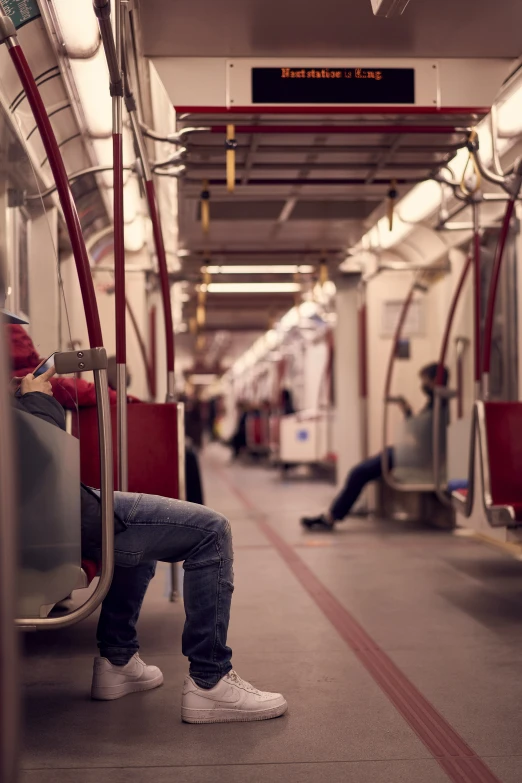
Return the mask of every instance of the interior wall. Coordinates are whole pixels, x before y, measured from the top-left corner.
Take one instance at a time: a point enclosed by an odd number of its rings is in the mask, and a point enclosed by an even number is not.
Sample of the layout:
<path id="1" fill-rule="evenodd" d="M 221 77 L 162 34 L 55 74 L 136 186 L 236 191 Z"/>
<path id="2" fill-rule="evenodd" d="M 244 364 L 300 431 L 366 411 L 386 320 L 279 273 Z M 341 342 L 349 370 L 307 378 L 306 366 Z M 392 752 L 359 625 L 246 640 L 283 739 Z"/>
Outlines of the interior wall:
<path id="1" fill-rule="evenodd" d="M 306 409 L 317 409 L 320 401 L 323 406 L 326 398 L 325 387 L 326 378 L 325 374 L 328 358 L 328 348 L 325 340 L 321 340 L 316 342 L 310 342 L 306 344 L 304 366 L 304 403 L 303 407 Z"/>
<path id="2" fill-rule="evenodd" d="M 41 356 L 45 358 L 59 349 L 60 345 L 60 312 L 59 301 L 60 297 L 57 254 L 58 222 L 57 210 L 53 208 L 30 220 L 28 254 L 29 296 L 30 323 L 28 330 Z"/>
<path id="3" fill-rule="evenodd" d="M 357 280 L 339 280 L 336 296 L 337 321 L 335 335 L 334 381 L 335 385 L 336 413 L 333 445 L 337 456 L 337 480 L 339 485 L 343 483 L 350 469 L 360 461 L 362 452 L 361 445 L 361 424 L 359 392 L 358 325 L 357 307 L 358 303 Z"/>

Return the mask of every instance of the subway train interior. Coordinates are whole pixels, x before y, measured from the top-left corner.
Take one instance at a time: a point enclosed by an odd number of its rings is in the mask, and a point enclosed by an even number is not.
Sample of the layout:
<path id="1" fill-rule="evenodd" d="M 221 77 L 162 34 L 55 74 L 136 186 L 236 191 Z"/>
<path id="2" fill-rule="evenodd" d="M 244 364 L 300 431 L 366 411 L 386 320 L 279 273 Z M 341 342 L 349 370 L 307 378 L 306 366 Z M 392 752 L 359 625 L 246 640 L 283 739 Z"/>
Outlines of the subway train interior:
<path id="1" fill-rule="evenodd" d="M 522 779 L 522 247 L 522 6 L 517 0 L 303 0 L 0 0 L 0 379 L 0 782 L 29 783 L 520 783 Z"/>

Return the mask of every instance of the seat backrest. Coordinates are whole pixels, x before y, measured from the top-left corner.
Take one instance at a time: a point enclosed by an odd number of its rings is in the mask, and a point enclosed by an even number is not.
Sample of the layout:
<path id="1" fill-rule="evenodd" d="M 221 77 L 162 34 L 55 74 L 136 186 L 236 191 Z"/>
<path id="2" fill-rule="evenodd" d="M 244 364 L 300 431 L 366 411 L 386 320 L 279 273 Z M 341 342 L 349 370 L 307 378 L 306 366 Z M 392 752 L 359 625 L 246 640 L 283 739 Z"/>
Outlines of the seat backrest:
<path id="1" fill-rule="evenodd" d="M 487 457 L 489 465 L 492 499 L 494 505 L 508 505 L 522 502 L 522 402 L 486 402 L 484 406 L 485 426 L 486 430 L 488 453 Z"/>
<path id="2" fill-rule="evenodd" d="M 77 440 L 54 425 L 27 413 L 15 409 L 14 417 L 17 451 L 17 469 L 19 496 L 20 555 L 19 564 L 19 617 L 39 617 L 41 607 L 55 603 L 69 595 L 78 583 L 81 559 L 81 522 L 79 449 Z"/>
<path id="3" fill-rule="evenodd" d="M 130 492 L 137 492 L 159 495 L 175 499 L 180 497 L 178 447 L 178 409 L 176 404 L 129 403 L 127 407 L 128 433 L 128 487 Z M 100 473 L 97 412 L 95 408 L 84 408 L 79 410 L 81 469 L 81 479 L 83 483 L 95 487 L 99 487 Z M 111 406 L 111 411 L 113 442 L 113 453 L 116 454 L 116 439 L 117 427 L 115 406 Z M 117 487 L 116 458 L 115 461 L 114 480 Z"/>

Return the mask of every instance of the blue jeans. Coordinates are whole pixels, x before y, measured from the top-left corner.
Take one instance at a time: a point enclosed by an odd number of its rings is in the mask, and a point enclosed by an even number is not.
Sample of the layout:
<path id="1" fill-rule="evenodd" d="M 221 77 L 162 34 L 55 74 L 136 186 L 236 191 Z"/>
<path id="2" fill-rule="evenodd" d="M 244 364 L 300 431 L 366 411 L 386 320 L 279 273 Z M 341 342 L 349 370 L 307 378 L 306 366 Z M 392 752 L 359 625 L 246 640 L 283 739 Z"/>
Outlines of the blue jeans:
<path id="1" fill-rule="evenodd" d="M 111 588 L 103 603 L 97 631 L 99 653 L 114 664 L 124 665 L 139 649 L 136 626 L 147 587 L 155 572 L 156 561 L 173 562 L 184 561 L 184 599 L 186 619 L 182 640 L 182 651 L 190 661 L 190 674 L 199 686 L 211 688 L 232 668 L 231 659 L 232 651 L 226 644 L 233 584 L 233 554 L 230 524 L 223 516 L 203 506 L 157 496 L 115 492 L 115 513 L 127 528 L 115 536 L 115 569 Z"/>
<path id="2" fill-rule="evenodd" d="M 330 508 L 330 512 L 334 520 L 339 521 L 343 519 L 347 516 L 366 484 L 372 481 L 379 480 L 382 476 L 382 455 L 380 454 L 360 463 L 351 470 L 347 478 L 345 485 L 334 501 Z M 393 449 L 388 447 L 387 452 L 390 468 L 390 470 L 393 466 Z"/>

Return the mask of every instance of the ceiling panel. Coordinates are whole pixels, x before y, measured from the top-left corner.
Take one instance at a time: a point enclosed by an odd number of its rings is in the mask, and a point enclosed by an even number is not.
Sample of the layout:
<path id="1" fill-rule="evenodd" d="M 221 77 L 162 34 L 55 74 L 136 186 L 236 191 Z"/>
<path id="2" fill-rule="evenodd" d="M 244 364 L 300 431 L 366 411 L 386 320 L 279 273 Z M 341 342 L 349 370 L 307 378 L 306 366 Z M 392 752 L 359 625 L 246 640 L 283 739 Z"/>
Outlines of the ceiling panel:
<path id="1" fill-rule="evenodd" d="M 320 6 L 313 2 L 296 4 L 295 0 L 188 0 L 140 0 L 141 23 L 145 54 L 153 56 L 224 56 L 231 57 L 254 56 L 352 56 L 483 57 L 516 57 L 521 53 L 522 3 L 512 0 L 500 0 L 494 3 L 489 0 L 411 0 L 402 16 L 390 19 L 373 17 L 370 0 L 322 0 Z"/>

